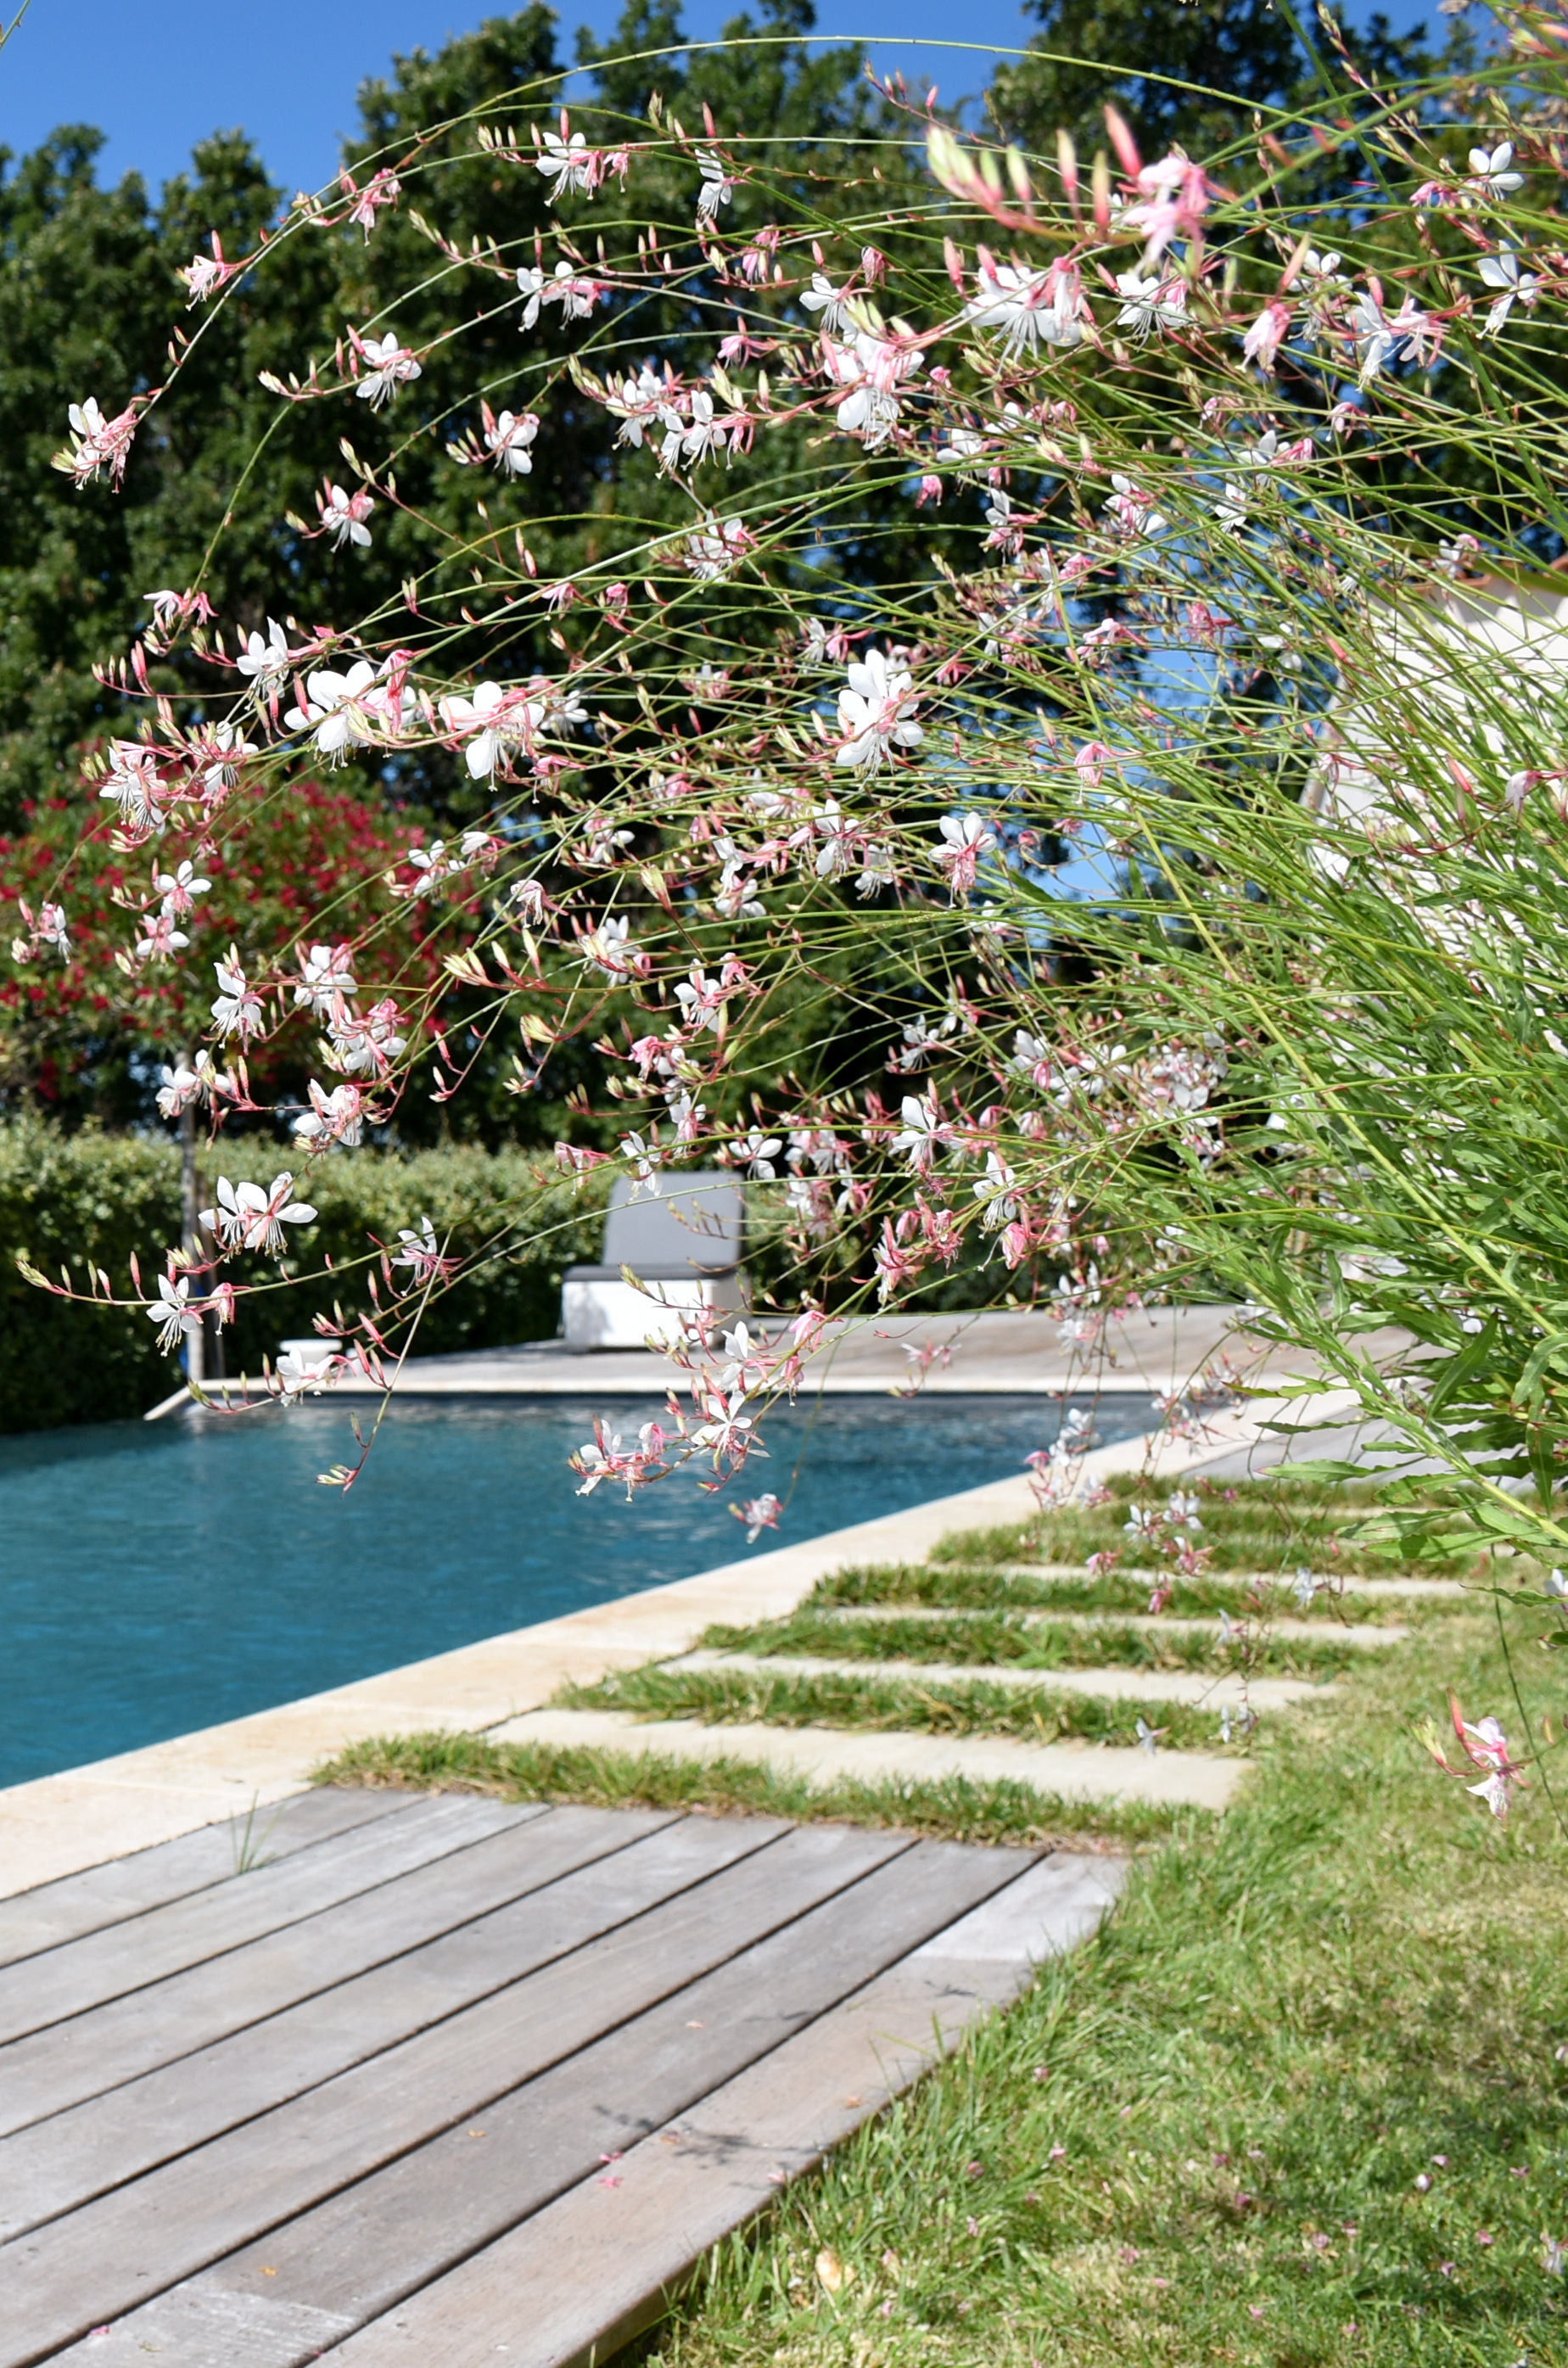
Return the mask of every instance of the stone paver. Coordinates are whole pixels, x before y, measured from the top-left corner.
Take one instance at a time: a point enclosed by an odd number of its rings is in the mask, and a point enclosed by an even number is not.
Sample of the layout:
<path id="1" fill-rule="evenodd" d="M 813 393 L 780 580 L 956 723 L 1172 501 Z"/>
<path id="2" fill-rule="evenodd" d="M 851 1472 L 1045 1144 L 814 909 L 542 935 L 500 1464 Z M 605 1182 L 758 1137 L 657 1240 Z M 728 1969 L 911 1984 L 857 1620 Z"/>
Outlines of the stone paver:
<path id="1" fill-rule="evenodd" d="M 1017 1664 L 945 1664 L 910 1660 L 753 1655 L 699 1650 L 659 1666 L 671 1671 L 732 1672 L 749 1677 L 844 1677 L 867 1680 L 907 1680 L 930 1687 L 985 1683 L 1012 1689 L 1054 1691 L 1084 1697 L 1237 1708 L 1248 1703 L 1256 1710 L 1284 1708 L 1307 1694 L 1323 1692 L 1324 1688 L 1306 1679 L 1256 1678 L 1249 1684 L 1233 1673 L 1164 1671 L 1109 1666 L 1062 1668 L 1020 1667 Z"/>
<path id="2" fill-rule="evenodd" d="M 808 1779 L 818 1786 L 846 1781 L 871 1783 L 931 1783 L 960 1776 L 981 1785 L 1011 1781 L 1063 1798 L 1224 1808 L 1248 1772 L 1242 1759 L 1062 1743 L 1035 1747 L 1006 1737 L 948 1736 L 870 1730 L 777 1727 L 748 1722 L 710 1725 L 695 1720 L 641 1721 L 629 1713 L 549 1708 L 509 1720 L 492 1733 L 497 1742 L 655 1754 L 677 1759 L 736 1759 Z"/>
<path id="3" fill-rule="evenodd" d="M 890 1622 L 914 1621 L 933 1622 L 1002 1616 L 1014 1625 L 1073 1625 L 1086 1629 L 1101 1626 L 1127 1627 L 1149 1634 L 1203 1634 L 1213 1639 L 1220 1632 L 1217 1617 L 1110 1611 L 1083 1612 L 1002 1604 L 993 1606 L 902 1604 L 805 1606 L 812 1618 Z M 1316 1620 L 1278 1619 L 1267 1622 L 1268 1636 L 1291 1640 L 1332 1641 L 1358 1648 L 1372 1649 L 1390 1646 L 1404 1640 L 1412 1633 L 1403 1624 L 1341 1623 L 1324 1616 Z"/>
<path id="4" fill-rule="evenodd" d="M 1381 1579 L 1366 1578 L 1347 1574 L 1312 1573 L 1321 1593 L 1341 1592 L 1376 1599 L 1457 1598 L 1473 1591 L 1461 1581 L 1413 1577 Z M 1040 1563 L 999 1565 L 999 1575 L 1006 1578 L 1042 1578 L 1089 1585 L 1092 1579 L 1081 1564 Z M 1218 1571 L 1208 1574 L 1212 1580 L 1241 1588 L 1255 1588 L 1267 1591 L 1282 1587 L 1294 1590 L 1295 1574 Z M 1164 1574 L 1158 1566 L 1124 1564 L 1118 1568 L 1118 1577 L 1153 1583 Z"/>

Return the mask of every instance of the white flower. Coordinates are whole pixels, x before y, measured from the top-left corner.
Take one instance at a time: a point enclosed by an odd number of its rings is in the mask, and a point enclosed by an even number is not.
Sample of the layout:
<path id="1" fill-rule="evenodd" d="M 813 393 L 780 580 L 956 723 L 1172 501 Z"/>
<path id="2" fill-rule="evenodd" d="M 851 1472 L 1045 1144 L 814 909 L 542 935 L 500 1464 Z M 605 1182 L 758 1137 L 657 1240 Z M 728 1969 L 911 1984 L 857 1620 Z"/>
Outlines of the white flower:
<path id="1" fill-rule="evenodd" d="M 181 1063 L 175 1066 L 162 1065 L 160 1072 L 162 1082 L 156 1097 L 157 1109 L 165 1119 L 171 1120 L 179 1115 L 199 1094 L 202 1086 L 197 1073 Z"/>
<path id="2" fill-rule="evenodd" d="M 1117 274 L 1116 285 L 1123 302 L 1116 316 L 1116 325 L 1131 329 L 1141 343 L 1156 328 L 1171 332 L 1182 323 L 1186 314 L 1187 285 L 1181 278 L 1163 279 L 1156 274 L 1146 276 L 1135 269 Z"/>
<path id="3" fill-rule="evenodd" d="M 378 669 L 366 659 L 355 662 L 346 674 L 328 669 L 314 670 L 307 677 L 305 701 L 289 710 L 284 720 L 292 730 L 313 730 L 317 750 L 336 763 L 353 744 L 369 745 L 376 735 L 364 702 L 378 677 Z"/>
<path id="4" fill-rule="evenodd" d="M 134 404 L 112 419 L 106 418 L 97 402 L 90 397 L 67 408 L 72 439 L 70 451 L 53 455 L 53 465 L 72 474 L 79 487 L 93 480 L 106 466 L 116 487 L 121 483 L 139 419 Z"/>
<path id="5" fill-rule="evenodd" d="M 159 791 L 156 752 L 140 743 L 116 739 L 111 744 L 108 771 L 99 797 L 117 803 L 122 822 L 128 829 L 142 834 L 163 829 L 165 818 L 155 805 Z"/>
<path id="6" fill-rule="evenodd" d="M 521 267 L 517 273 L 517 287 L 527 299 L 521 324 L 525 330 L 531 329 L 538 320 L 542 303 L 560 302 L 566 319 L 585 318 L 591 314 L 598 293 L 598 282 L 579 277 L 570 263 L 563 259 L 556 265 L 552 274 L 547 275 L 540 267 Z"/>
<path id="7" fill-rule="evenodd" d="M 839 345 L 824 335 L 822 343 L 824 366 L 831 380 L 847 390 L 836 407 L 835 417 L 840 429 L 859 438 L 868 451 L 876 450 L 892 436 L 902 416 L 902 405 L 897 390 L 903 380 L 918 373 L 924 367 L 923 357 L 912 345 L 859 332 L 849 344 Z"/>
<path id="8" fill-rule="evenodd" d="M 193 738 L 191 745 L 192 755 L 202 759 L 200 777 L 204 800 L 214 803 L 235 786 L 243 762 L 256 752 L 256 745 L 249 742 L 232 723 L 225 722 L 202 728 Z"/>
<path id="9" fill-rule="evenodd" d="M 554 202 L 567 188 L 592 193 L 597 161 L 581 132 L 573 133 L 568 140 L 556 131 L 549 131 L 542 135 L 542 151 L 535 161 L 537 170 L 547 177 L 554 176 L 549 197 Z"/>
<path id="10" fill-rule="evenodd" d="M 484 427 L 484 443 L 504 472 L 513 476 L 530 473 L 533 466 L 530 449 L 538 434 L 540 420 L 531 413 L 515 415 L 509 411 L 504 411 Z"/>
<path id="11" fill-rule="evenodd" d="M 65 913 L 62 905 L 44 899 L 40 904 L 37 932 L 39 940 L 54 948 L 63 959 L 69 956 L 70 942 Z"/>
<path id="12" fill-rule="evenodd" d="M 394 332 L 388 330 L 381 340 L 366 339 L 358 346 L 362 359 L 371 366 L 357 383 L 357 396 L 369 401 L 373 408 L 380 408 L 394 397 L 400 386 L 422 376 L 422 366 L 411 351 L 401 345 Z"/>
<path id="13" fill-rule="evenodd" d="M 312 1109 L 293 1121 L 293 1133 L 303 1141 L 324 1147 L 335 1140 L 351 1148 L 358 1144 L 362 1137 L 364 1099 L 358 1087 L 349 1084 L 339 1085 L 328 1095 L 315 1080 L 310 1080 L 308 1090 Z"/>
<path id="14" fill-rule="evenodd" d="M 1365 388 L 1380 374 L 1401 340 L 1372 297 L 1365 293 L 1358 297 L 1350 313 L 1349 324 L 1359 365 L 1358 384 Z"/>
<path id="15" fill-rule="evenodd" d="M 662 467 L 672 471 L 683 459 L 695 464 L 712 452 L 725 451 L 727 432 L 726 422 L 715 419 L 713 398 L 705 389 L 697 389 L 690 396 L 690 425 L 670 405 L 660 414 L 666 430 L 660 456 Z"/>
<path id="16" fill-rule="evenodd" d="M 720 208 L 730 203 L 733 195 L 734 184 L 725 165 L 712 151 L 699 149 L 696 153 L 702 177 L 697 203 L 699 220 L 712 221 Z"/>
<path id="17" fill-rule="evenodd" d="M 805 309 L 820 315 L 819 326 L 825 334 L 837 335 L 846 327 L 848 317 L 846 299 L 821 270 L 813 272 L 811 288 L 801 295 L 800 302 Z"/>
<path id="18" fill-rule="evenodd" d="M 189 944 L 188 935 L 176 928 L 173 916 L 165 912 L 142 921 L 143 935 L 134 945 L 135 959 L 144 962 L 153 959 L 172 959 L 176 952 Z"/>
<path id="19" fill-rule="evenodd" d="M 237 671 L 250 679 L 253 692 L 260 700 L 283 683 L 290 672 L 290 655 L 284 629 L 278 621 L 268 619 L 266 638 L 258 632 L 250 632 L 235 663 Z"/>
<path id="20" fill-rule="evenodd" d="M 950 814 L 943 817 L 939 825 L 944 844 L 937 849 L 937 864 L 947 871 L 953 901 L 973 886 L 981 858 L 994 851 L 998 843 L 983 814 L 972 811 L 960 816 Z"/>
<path id="21" fill-rule="evenodd" d="M 1488 312 L 1483 334 L 1496 335 L 1503 327 L 1516 301 L 1529 308 L 1535 303 L 1539 284 L 1536 275 L 1521 270 L 1517 249 L 1505 243 L 1495 256 L 1482 256 L 1478 268 L 1485 286 L 1501 291 Z"/>
<path id="22" fill-rule="evenodd" d="M 345 1074 L 384 1076 L 405 1047 L 405 1038 L 397 1032 L 403 1019 L 393 999 L 384 998 L 361 1018 L 341 1003 L 335 1004 L 327 1027 L 333 1063 Z"/>
<path id="23" fill-rule="evenodd" d="M 453 733 L 466 737 L 465 762 L 472 778 L 477 780 L 492 778 L 498 764 L 508 762 L 514 750 L 528 747 L 545 713 L 543 703 L 515 689 L 509 690 L 492 681 L 476 685 L 471 699 L 457 695 L 443 698 L 439 704 L 443 720 Z"/>
<path id="24" fill-rule="evenodd" d="M 424 1284 L 440 1266 L 440 1254 L 431 1220 L 426 1213 L 421 1221 L 421 1230 L 399 1229 L 398 1237 L 401 1247 L 392 1257 L 392 1264 L 408 1268 L 413 1283 Z"/>
<path id="25" fill-rule="evenodd" d="M 781 1139 L 765 1135 L 760 1128 L 754 1124 L 744 1141 L 732 1143 L 729 1147 L 731 1158 L 734 1164 L 747 1167 L 751 1174 L 760 1180 L 776 1180 L 778 1172 L 775 1163 L 783 1152 Z"/>
<path id="26" fill-rule="evenodd" d="M 950 1131 L 941 1118 L 934 1090 L 929 1099 L 908 1095 L 901 1102 L 902 1130 L 893 1139 L 892 1150 L 904 1156 L 916 1174 L 929 1174 L 937 1152 L 951 1142 Z"/>
<path id="27" fill-rule="evenodd" d="M 291 1201 L 293 1175 L 283 1171 L 266 1189 L 246 1180 L 233 1186 L 225 1177 L 218 1180 L 215 1208 L 200 1212 L 200 1224 L 218 1236 L 224 1249 L 246 1248 L 277 1255 L 286 1247 L 284 1225 L 311 1224 L 317 1213 L 312 1205 Z"/>
<path id="28" fill-rule="evenodd" d="M 159 1299 L 145 1304 L 144 1312 L 150 1319 L 160 1326 L 159 1346 L 166 1353 L 177 1347 L 182 1337 L 193 1337 L 200 1331 L 201 1309 L 189 1306 L 190 1281 L 188 1276 L 182 1276 L 176 1285 L 165 1275 L 158 1278 Z"/>
<path id="29" fill-rule="evenodd" d="M 1011 354 L 1037 354 L 1041 345 L 1070 348 L 1083 340 L 1083 301 L 1076 269 L 1057 265 L 1035 268 L 987 260 L 977 274 L 976 293 L 966 305 L 964 317 L 978 328 L 1002 331 L 1005 349 Z"/>
<path id="30" fill-rule="evenodd" d="M 333 533 L 335 548 L 341 549 L 347 540 L 358 547 L 369 549 L 372 538 L 365 520 L 376 506 L 373 497 L 362 488 L 350 495 L 343 487 L 328 482 L 317 500 L 323 531 Z"/>
<path id="31" fill-rule="evenodd" d="M 1348 281 L 1339 268 L 1344 258 L 1338 251 L 1321 252 L 1309 246 L 1304 256 L 1301 268 L 1304 275 L 1316 282 L 1321 290 L 1329 290 L 1348 286 Z"/>
<path id="32" fill-rule="evenodd" d="M 235 946 L 231 946 L 227 958 L 214 963 L 220 994 L 210 1006 L 212 1019 L 224 1036 L 239 1035 L 242 1045 L 264 1025 L 263 1000 L 259 991 L 248 985 Z"/>
<path id="33" fill-rule="evenodd" d="M 301 977 L 293 989 L 295 1008 L 308 1008 L 317 1018 L 329 1019 L 339 1000 L 352 997 L 358 989 L 352 968 L 352 951 L 347 943 L 333 945 L 319 943 L 298 951 Z"/>
<path id="34" fill-rule="evenodd" d="M 908 668 L 892 666 L 884 653 L 874 648 L 847 667 L 846 685 L 838 694 L 838 721 L 843 741 L 835 757 L 837 766 L 853 768 L 867 777 L 877 771 L 892 748 L 912 749 L 921 745 L 925 733 L 914 720 L 919 703 Z"/>
<path id="35" fill-rule="evenodd" d="M 579 939 L 578 950 L 584 967 L 595 969 L 611 982 L 621 982 L 634 975 L 645 974 L 650 958 L 637 947 L 631 938 L 629 920 L 609 916 Z"/>
<path id="36" fill-rule="evenodd" d="M 738 518 L 721 522 L 708 512 L 704 528 L 687 536 L 683 551 L 684 564 L 699 581 L 721 580 L 756 544 L 756 539 Z"/>
<path id="37" fill-rule="evenodd" d="M 1019 1203 L 1016 1196 L 1016 1172 L 993 1151 L 987 1155 L 986 1174 L 971 1185 L 972 1195 L 982 1203 L 981 1220 L 983 1230 L 992 1232 L 1016 1222 L 1019 1213 Z"/>
<path id="38" fill-rule="evenodd" d="M 1523 187 L 1524 177 L 1519 172 L 1511 169 L 1514 154 L 1512 142 L 1504 142 L 1491 152 L 1480 146 L 1470 149 L 1468 159 L 1471 172 L 1480 183 L 1482 195 L 1494 199 L 1512 194 Z"/>
<path id="39" fill-rule="evenodd" d="M 1113 472 L 1111 476 L 1112 496 L 1107 505 L 1107 513 L 1128 533 L 1155 536 L 1165 530 L 1169 520 L 1155 507 L 1153 497 L 1122 473 Z"/>

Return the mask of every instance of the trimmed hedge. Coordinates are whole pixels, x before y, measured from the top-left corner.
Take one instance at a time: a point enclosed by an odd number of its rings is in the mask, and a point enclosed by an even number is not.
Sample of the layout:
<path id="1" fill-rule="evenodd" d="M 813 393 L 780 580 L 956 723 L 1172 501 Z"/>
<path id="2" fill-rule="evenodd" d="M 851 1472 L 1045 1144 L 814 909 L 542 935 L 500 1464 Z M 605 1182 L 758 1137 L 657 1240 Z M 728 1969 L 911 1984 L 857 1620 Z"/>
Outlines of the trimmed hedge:
<path id="1" fill-rule="evenodd" d="M 537 1155 L 455 1146 L 404 1155 L 367 1150 L 336 1154 L 310 1166 L 298 1189 L 319 1210 L 317 1224 L 293 1236 L 284 1274 L 315 1276 L 248 1301 L 225 1344 L 228 1370 L 255 1372 L 283 1338 L 309 1334 L 314 1314 L 329 1312 L 336 1295 L 350 1312 L 364 1303 L 364 1257 L 371 1233 L 388 1243 L 426 1215 L 459 1257 L 472 1256 L 503 1236 L 485 1268 L 431 1302 L 419 1326 L 416 1354 L 437 1354 L 555 1336 L 562 1267 L 599 1254 L 603 1187 L 591 1178 L 576 1190 Z M 128 1258 L 134 1250 L 151 1289 L 165 1248 L 178 1240 L 178 1153 L 167 1139 L 61 1130 L 24 1117 L 0 1127 L 0 1433 L 137 1416 L 177 1386 L 178 1364 L 159 1353 L 154 1326 L 138 1313 L 67 1304 L 27 1282 L 16 1269 L 18 1253 L 51 1277 L 67 1264 L 79 1289 L 86 1264 L 106 1269 L 118 1293 L 130 1291 Z M 273 1144 L 247 1139 L 202 1149 L 204 1188 L 220 1173 L 267 1181 L 290 1158 Z M 254 1280 L 278 1277 L 276 1261 L 249 1261 Z M 320 1273 L 326 1258 L 347 1270 L 340 1285 Z"/>

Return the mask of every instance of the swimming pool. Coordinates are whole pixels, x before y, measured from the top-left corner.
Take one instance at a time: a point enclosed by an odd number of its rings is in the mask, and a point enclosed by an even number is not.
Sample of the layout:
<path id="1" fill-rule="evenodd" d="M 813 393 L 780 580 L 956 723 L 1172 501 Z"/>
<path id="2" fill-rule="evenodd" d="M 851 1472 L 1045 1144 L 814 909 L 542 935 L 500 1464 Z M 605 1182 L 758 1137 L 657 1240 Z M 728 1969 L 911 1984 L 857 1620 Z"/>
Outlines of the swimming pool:
<path id="1" fill-rule="evenodd" d="M 683 1472 L 641 1493 L 631 1504 L 608 1486 L 583 1499 L 565 1460 L 600 1415 L 628 1435 L 656 1409 L 651 1400 L 407 1401 L 389 1412 L 366 1474 L 347 1497 L 316 1485 L 316 1474 L 358 1456 L 347 1410 L 316 1403 L 242 1418 L 108 1425 L 0 1440 L 0 1622 L 5 1670 L 0 1785 L 140 1747 L 746 1555 L 748 1548 L 730 1505 L 768 1488 L 788 1500 L 780 1530 L 763 1532 L 756 1553 L 1006 1475 L 1054 1434 L 1062 1409 L 1039 1397 L 842 1399 L 768 1417 L 768 1458 L 709 1497 Z M 1101 1397 L 1097 1433 L 1107 1442 L 1149 1427 L 1147 1395 Z"/>

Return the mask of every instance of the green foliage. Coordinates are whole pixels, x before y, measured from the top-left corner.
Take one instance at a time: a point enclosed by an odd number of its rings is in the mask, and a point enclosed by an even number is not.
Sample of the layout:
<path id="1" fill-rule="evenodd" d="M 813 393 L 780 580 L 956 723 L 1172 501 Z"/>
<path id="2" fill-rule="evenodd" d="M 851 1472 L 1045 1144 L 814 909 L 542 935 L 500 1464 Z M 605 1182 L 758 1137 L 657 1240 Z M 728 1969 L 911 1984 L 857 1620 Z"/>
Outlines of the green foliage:
<path id="1" fill-rule="evenodd" d="M 296 1235 L 285 1268 L 256 1258 L 248 1280 L 273 1284 L 242 1302 L 239 1323 L 224 1343 L 228 1372 L 257 1373 L 283 1338 L 308 1336 L 315 1313 L 330 1314 L 337 1284 L 327 1262 L 362 1296 L 368 1235 L 396 1247 L 397 1230 L 428 1217 L 456 1256 L 480 1256 L 485 1262 L 427 1309 L 415 1343 L 418 1354 L 446 1353 L 555 1335 L 562 1266 L 597 1252 L 601 1221 L 592 1180 L 576 1191 L 523 1153 L 487 1154 L 473 1146 L 450 1146 L 410 1155 L 335 1154 L 299 1179 L 319 1213 L 317 1224 Z M 178 1387 L 178 1364 L 159 1354 L 153 1325 L 136 1312 L 65 1303 L 29 1285 L 16 1269 L 18 1254 L 53 1279 L 66 1264 L 79 1291 L 86 1265 L 106 1269 L 118 1292 L 130 1290 L 129 1258 L 141 1258 L 144 1288 L 154 1288 L 152 1248 L 178 1239 L 178 1149 L 168 1139 L 108 1134 L 89 1127 L 72 1134 L 25 1118 L 0 1130 L 0 1433 L 133 1417 Z M 269 1175 L 285 1155 L 254 1144 L 225 1144 L 201 1155 L 206 1186 L 220 1173 Z"/>
<path id="2" fill-rule="evenodd" d="M 1040 24 L 1026 58 L 1000 68 L 988 98 L 991 109 L 1008 135 L 1040 154 L 1051 154 L 1058 128 L 1066 130 L 1085 156 L 1107 147 L 1104 107 L 1117 105 L 1147 159 L 1157 157 L 1177 142 L 1195 157 L 1211 154 L 1250 126 L 1254 110 L 1283 108 L 1307 69 L 1291 18 L 1270 0 L 1030 0 L 1026 11 Z"/>
<path id="3" fill-rule="evenodd" d="M 1138 1723 L 1156 1728 L 1173 1750 L 1213 1747 L 1217 1715 L 1209 1708 L 1054 1692 L 1049 1686 L 1016 1687 L 976 1677 L 923 1681 L 886 1673 L 820 1674 L 653 1666 L 609 1675 L 591 1686 L 568 1686 L 558 1697 L 563 1706 L 629 1711 L 646 1718 L 699 1720 L 707 1725 L 763 1722 L 775 1726 L 1012 1736 L 1034 1745 L 1073 1740 L 1131 1749 L 1139 1746 Z"/>
<path id="4" fill-rule="evenodd" d="M 996 1573 L 993 1604 L 971 1611 L 890 1606 L 890 1616 L 865 1620 L 810 1603 L 785 1620 L 754 1627 L 713 1627 L 699 1639 L 702 1649 L 765 1655 L 830 1656 L 874 1661 L 891 1656 L 949 1664 L 1006 1665 L 1049 1669 L 1102 1667 L 1222 1672 L 1239 1657 L 1210 1619 L 1131 1620 L 1123 1623 L 1033 1616 L 1012 1609 L 1008 1581 Z M 1339 1640 L 1325 1622 L 1323 1634 L 1304 1639 L 1264 1628 L 1252 1668 L 1267 1674 L 1333 1676 L 1355 1664 L 1358 1647 Z"/>
<path id="5" fill-rule="evenodd" d="M 1046 1847 L 1067 1841 L 1131 1847 L 1205 1823 L 1205 1812 L 1176 1811 L 1139 1803 L 1100 1804 L 1041 1795 L 1025 1784 L 978 1784 L 959 1777 L 920 1784 L 840 1782 L 825 1786 L 742 1759 L 676 1760 L 638 1752 L 497 1743 L 477 1735 L 436 1730 L 408 1736 L 367 1738 L 350 1745 L 312 1772 L 317 1782 L 474 1792 L 508 1799 L 572 1801 L 609 1807 L 646 1807 L 803 1818 L 902 1829 L 952 1840 Z"/>
<path id="6" fill-rule="evenodd" d="M 178 1155 L 170 1143 L 86 1131 L 70 1137 L 39 1123 L 23 1121 L 0 1131 L 0 1433 L 133 1416 L 168 1394 L 175 1378 L 158 1353 L 152 1324 L 129 1313 L 59 1301 L 24 1280 L 15 1262 L 20 1254 L 52 1280 L 68 1264 L 79 1288 L 84 1263 L 108 1269 L 121 1291 L 130 1288 L 125 1268 L 129 1252 L 152 1241 L 178 1238 Z"/>

